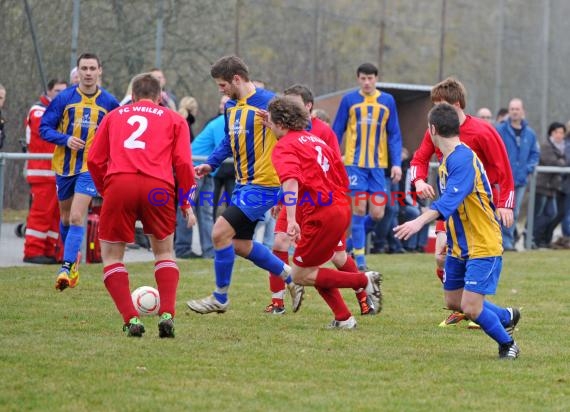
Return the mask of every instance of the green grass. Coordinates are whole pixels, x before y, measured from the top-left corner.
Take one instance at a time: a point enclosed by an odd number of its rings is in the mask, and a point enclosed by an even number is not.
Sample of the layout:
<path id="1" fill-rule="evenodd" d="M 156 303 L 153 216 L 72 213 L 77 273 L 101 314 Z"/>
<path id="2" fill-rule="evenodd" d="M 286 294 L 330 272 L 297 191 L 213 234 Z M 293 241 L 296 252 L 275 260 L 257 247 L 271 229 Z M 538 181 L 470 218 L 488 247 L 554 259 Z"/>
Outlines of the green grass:
<path id="1" fill-rule="evenodd" d="M 523 354 L 514 362 L 497 360 L 497 345 L 481 331 L 468 330 L 465 325 L 443 329 L 436 326 L 445 316 L 441 291 L 433 271 L 432 255 L 374 255 L 368 263 L 384 272 L 385 311 L 378 317 L 358 317 L 357 331 L 331 331 L 324 329 L 333 317 L 315 290 L 311 288 L 300 312 L 279 317 L 261 313 L 270 299 L 265 274 L 243 259 L 237 261 L 230 295 L 232 308 L 225 314 L 198 315 L 185 309 L 185 300 L 209 295 L 213 286 L 212 262 L 197 260 L 179 262 L 181 270 L 176 319 L 176 340 L 161 340 L 157 337 L 156 318 L 142 318 L 148 331 L 142 339 L 126 338 L 121 330 L 122 322 L 101 281 L 101 265 L 83 265 L 79 288 L 58 293 L 53 288 L 56 267 L 1 268 L 0 365 L 0 411 L 48 410 L 61 411 L 200 411 L 205 410 L 260 411 L 570 411 L 570 331 L 568 320 L 570 252 L 537 252 L 506 254 L 498 295 L 493 299 L 499 304 L 524 307 L 516 337 Z M 131 288 L 154 284 L 151 263 L 130 264 Z M 352 293 L 345 294 L 350 307 L 357 314 L 357 305 Z"/>

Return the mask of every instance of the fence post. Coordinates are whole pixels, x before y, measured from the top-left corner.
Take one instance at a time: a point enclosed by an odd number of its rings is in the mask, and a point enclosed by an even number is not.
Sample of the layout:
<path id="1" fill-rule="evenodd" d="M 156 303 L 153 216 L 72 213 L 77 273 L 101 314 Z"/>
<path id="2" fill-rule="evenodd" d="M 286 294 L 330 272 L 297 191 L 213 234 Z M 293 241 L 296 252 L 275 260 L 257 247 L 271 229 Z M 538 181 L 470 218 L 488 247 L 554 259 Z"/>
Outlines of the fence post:
<path id="1" fill-rule="evenodd" d="M 4 195 L 3 197 L 4 191 L 4 167 L 6 163 L 6 159 L 5 158 L 0 156 L 0 238 L 2 237 L 2 233 L 3 213 L 3 207 L 4 199 L 3 201 Z"/>
<path id="2" fill-rule="evenodd" d="M 526 236 L 524 245 L 525 249 L 532 249 L 534 218 L 535 201 L 536 187 L 537 173 L 536 169 L 530 176 L 529 195 L 528 200 L 527 215 Z"/>

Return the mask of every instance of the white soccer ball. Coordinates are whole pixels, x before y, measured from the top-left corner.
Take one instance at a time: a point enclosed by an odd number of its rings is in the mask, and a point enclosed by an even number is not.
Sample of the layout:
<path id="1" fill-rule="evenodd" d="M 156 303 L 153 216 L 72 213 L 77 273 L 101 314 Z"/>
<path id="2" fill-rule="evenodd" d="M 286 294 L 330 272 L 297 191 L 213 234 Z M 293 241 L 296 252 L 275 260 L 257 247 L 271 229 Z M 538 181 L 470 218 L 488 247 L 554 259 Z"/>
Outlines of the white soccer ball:
<path id="1" fill-rule="evenodd" d="M 160 298 L 158 290 L 152 287 L 148 286 L 142 286 L 134 290 L 131 295 L 133 303 L 138 312 L 142 316 L 150 316 L 158 314 L 160 306 Z"/>

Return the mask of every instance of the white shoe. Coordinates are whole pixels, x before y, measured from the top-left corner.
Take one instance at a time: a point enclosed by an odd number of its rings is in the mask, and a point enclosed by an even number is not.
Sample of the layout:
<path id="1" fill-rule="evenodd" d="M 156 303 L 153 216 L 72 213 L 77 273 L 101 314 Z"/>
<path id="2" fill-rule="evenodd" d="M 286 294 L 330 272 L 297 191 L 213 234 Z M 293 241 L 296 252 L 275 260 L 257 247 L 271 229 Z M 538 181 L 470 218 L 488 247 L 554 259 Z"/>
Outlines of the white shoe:
<path id="1" fill-rule="evenodd" d="M 296 284 L 292 281 L 286 286 L 291 296 L 292 302 L 292 310 L 295 314 L 300 308 L 304 297 L 305 291 L 303 286 Z"/>
<path id="2" fill-rule="evenodd" d="M 343 321 L 340 321 L 334 320 L 326 327 L 329 329 L 344 329 L 351 330 L 356 328 L 357 327 L 357 323 L 354 317 L 350 316 L 347 320 Z"/>
<path id="3" fill-rule="evenodd" d="M 373 305 L 375 309 L 376 314 L 380 313 L 382 310 L 383 296 L 381 288 L 382 279 L 382 275 L 378 272 L 373 271 L 369 271 L 364 273 L 368 277 L 368 282 L 365 289 L 368 297 L 372 300 Z"/>
<path id="4" fill-rule="evenodd" d="M 214 312 L 221 313 L 226 312 L 229 306 L 229 300 L 225 303 L 221 303 L 212 295 L 205 298 L 197 300 L 191 300 L 187 302 L 187 306 L 192 310 L 198 313 L 202 314 L 206 314 Z"/>

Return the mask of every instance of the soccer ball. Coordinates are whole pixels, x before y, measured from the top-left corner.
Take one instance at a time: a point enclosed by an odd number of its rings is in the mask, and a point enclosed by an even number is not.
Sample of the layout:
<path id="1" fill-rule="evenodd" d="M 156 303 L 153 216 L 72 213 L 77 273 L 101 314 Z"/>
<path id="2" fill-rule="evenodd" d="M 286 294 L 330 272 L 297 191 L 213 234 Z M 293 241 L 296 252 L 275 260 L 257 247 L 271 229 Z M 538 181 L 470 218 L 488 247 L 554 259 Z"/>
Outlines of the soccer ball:
<path id="1" fill-rule="evenodd" d="M 132 292 L 131 296 L 134 305 L 138 312 L 142 316 L 150 316 L 158 314 L 160 306 L 160 298 L 158 290 L 152 287 L 148 286 L 141 286 Z"/>

